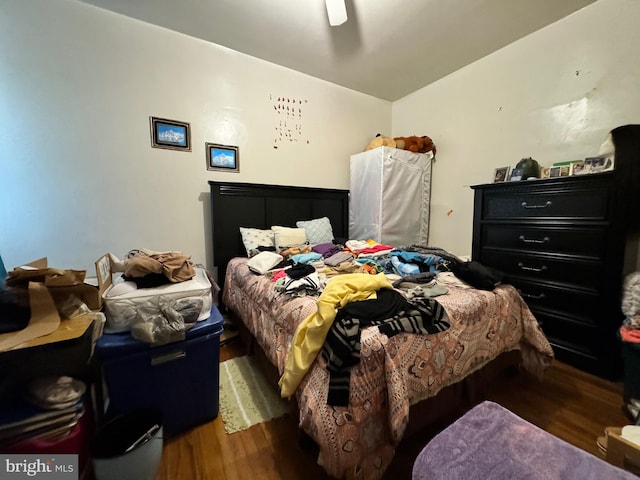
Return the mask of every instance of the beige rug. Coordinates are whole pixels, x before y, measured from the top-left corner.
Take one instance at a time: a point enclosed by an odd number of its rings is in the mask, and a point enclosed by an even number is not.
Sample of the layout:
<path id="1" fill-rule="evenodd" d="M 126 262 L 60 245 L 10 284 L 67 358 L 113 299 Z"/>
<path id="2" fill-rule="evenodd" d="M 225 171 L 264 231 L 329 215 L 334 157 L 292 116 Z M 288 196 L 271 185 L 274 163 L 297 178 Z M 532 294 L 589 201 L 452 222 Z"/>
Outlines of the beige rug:
<path id="1" fill-rule="evenodd" d="M 220 364 L 220 412 L 226 432 L 230 434 L 283 415 L 289 411 L 289 403 L 281 398 L 274 386 L 269 383 L 262 374 L 251 356 L 242 356 L 225 361 Z"/>

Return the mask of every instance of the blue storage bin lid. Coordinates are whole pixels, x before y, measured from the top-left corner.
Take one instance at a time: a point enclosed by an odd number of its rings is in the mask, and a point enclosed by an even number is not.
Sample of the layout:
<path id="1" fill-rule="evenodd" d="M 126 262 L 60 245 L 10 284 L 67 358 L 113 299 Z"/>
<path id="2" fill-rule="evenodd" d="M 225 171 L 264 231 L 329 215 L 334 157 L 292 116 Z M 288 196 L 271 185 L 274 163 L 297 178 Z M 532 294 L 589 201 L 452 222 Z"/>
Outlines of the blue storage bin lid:
<path id="1" fill-rule="evenodd" d="M 167 348 L 181 344 L 182 342 L 171 343 L 159 346 L 154 346 L 136 339 L 131 336 L 130 332 L 123 332 L 121 333 L 104 334 L 98 339 L 96 350 L 99 357 L 103 359 L 110 358 L 123 355 Z M 214 305 L 207 319 L 199 321 L 190 329 L 186 333 L 186 341 L 211 335 L 220 335 L 223 330 L 223 317 L 215 305 Z"/>

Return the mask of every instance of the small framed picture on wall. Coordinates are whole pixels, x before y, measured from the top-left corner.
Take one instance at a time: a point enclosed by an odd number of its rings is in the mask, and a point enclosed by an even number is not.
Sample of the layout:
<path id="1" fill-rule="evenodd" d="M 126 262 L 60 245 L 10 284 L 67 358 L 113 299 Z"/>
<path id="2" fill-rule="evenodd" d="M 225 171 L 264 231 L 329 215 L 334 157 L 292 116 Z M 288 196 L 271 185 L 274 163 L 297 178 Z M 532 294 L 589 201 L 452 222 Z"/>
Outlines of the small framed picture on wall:
<path id="1" fill-rule="evenodd" d="M 206 143 L 205 146 L 207 162 L 207 169 L 210 170 L 226 171 L 231 172 L 239 172 L 239 154 L 238 147 L 236 146 L 223 145 L 211 143 Z"/>
<path id="2" fill-rule="evenodd" d="M 151 137 L 151 145 L 155 148 L 159 148 L 186 151 L 191 151 L 191 146 L 190 123 L 154 117 L 150 117 Z"/>

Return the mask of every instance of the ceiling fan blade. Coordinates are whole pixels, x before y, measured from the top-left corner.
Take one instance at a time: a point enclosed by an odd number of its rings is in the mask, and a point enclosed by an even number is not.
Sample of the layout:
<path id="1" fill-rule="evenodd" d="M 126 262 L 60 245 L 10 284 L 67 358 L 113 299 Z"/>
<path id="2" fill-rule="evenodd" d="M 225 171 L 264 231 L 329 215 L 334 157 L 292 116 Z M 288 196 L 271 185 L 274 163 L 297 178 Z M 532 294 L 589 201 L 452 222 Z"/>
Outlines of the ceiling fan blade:
<path id="1" fill-rule="evenodd" d="M 341 25 L 347 21 L 347 15 L 345 3 L 345 0 L 325 0 L 329 22 L 330 26 L 337 26 Z"/>

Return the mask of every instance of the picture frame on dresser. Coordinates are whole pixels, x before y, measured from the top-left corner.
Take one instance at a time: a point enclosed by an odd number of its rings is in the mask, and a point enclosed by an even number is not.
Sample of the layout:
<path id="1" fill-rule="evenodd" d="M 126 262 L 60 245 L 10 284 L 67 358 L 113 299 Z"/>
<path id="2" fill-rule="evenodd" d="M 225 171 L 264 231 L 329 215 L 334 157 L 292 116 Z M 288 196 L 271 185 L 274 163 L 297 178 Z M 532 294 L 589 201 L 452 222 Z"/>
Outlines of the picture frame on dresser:
<path id="1" fill-rule="evenodd" d="M 581 175 L 585 173 L 586 173 L 585 168 L 585 162 L 583 161 L 575 161 L 577 162 L 572 162 L 570 165 L 570 175 Z"/>
<path id="2" fill-rule="evenodd" d="M 522 168 L 514 168 L 511 172 L 510 177 L 510 181 L 519 181 L 523 179 L 523 175 L 524 171 Z"/>
<path id="3" fill-rule="evenodd" d="M 509 173 L 510 167 L 508 166 L 504 166 L 506 167 L 501 167 L 494 169 L 493 183 L 504 182 L 505 180 L 506 182 L 509 177 Z"/>
<path id="4" fill-rule="evenodd" d="M 588 173 L 599 173 L 614 170 L 614 165 L 613 158 L 604 156 L 598 156 L 594 157 L 589 157 L 585 158 L 585 168 Z"/>

